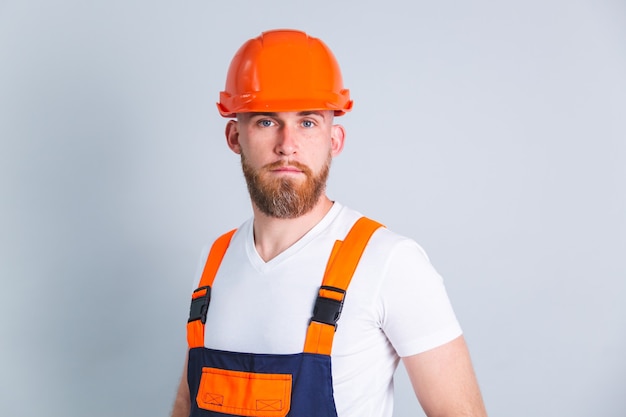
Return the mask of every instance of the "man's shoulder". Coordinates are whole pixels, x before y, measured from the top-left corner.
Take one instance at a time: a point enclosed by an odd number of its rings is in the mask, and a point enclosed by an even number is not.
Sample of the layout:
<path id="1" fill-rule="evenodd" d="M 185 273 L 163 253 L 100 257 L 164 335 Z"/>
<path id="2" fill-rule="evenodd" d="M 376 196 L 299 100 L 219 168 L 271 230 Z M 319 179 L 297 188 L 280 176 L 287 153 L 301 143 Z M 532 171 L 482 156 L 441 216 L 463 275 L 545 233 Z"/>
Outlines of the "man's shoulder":
<path id="1" fill-rule="evenodd" d="M 212 243 L 221 237 L 234 231 L 231 241 L 237 239 L 244 237 L 248 234 L 248 230 L 252 228 L 253 223 L 253 219 L 251 216 L 238 226 L 224 229 L 220 230 L 216 236 L 211 240 Z"/>
<path id="2" fill-rule="evenodd" d="M 371 216 L 362 212 L 336 202 L 335 205 L 338 205 L 339 209 L 339 213 L 337 219 L 351 226 L 362 217 L 366 217 L 381 224 L 382 226 L 377 233 L 383 236 L 384 239 L 394 241 L 411 240 L 411 239 L 395 231 L 388 229 L 385 224 L 385 219 L 382 219 L 375 216 Z"/>
<path id="3" fill-rule="evenodd" d="M 341 210 L 338 219 L 343 224 L 346 231 L 360 218 L 365 216 L 383 225 L 374 234 L 367 245 L 376 251 L 375 252 L 382 255 L 385 254 L 389 255 L 393 252 L 411 253 L 415 255 L 426 257 L 426 253 L 423 249 L 414 239 L 396 231 L 392 230 L 385 226 L 385 221 L 382 219 L 363 214 L 359 211 L 350 208 L 346 206 L 341 206 Z"/>

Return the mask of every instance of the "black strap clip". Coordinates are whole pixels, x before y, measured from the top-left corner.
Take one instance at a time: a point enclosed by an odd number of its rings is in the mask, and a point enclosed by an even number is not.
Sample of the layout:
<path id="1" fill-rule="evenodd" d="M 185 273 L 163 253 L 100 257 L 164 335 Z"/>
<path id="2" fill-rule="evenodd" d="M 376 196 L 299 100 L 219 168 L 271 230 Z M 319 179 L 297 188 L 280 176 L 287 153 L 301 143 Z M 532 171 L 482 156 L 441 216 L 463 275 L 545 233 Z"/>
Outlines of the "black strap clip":
<path id="1" fill-rule="evenodd" d="M 321 286 L 319 290 L 324 290 L 333 291 L 341 294 L 341 300 L 337 300 L 333 298 L 323 297 L 322 295 L 318 295 L 315 304 L 312 320 L 313 321 L 326 324 L 331 325 L 337 328 L 337 322 L 341 314 L 346 291 L 339 288 L 328 286 Z"/>
<path id="2" fill-rule="evenodd" d="M 209 305 L 210 301 L 211 287 L 209 286 L 204 286 L 196 289 L 193 294 L 190 308 L 190 312 L 188 322 L 196 321 L 197 320 L 201 320 L 202 324 L 205 324 Z M 201 295 L 195 295 L 200 292 L 205 291 L 205 293 Z"/>

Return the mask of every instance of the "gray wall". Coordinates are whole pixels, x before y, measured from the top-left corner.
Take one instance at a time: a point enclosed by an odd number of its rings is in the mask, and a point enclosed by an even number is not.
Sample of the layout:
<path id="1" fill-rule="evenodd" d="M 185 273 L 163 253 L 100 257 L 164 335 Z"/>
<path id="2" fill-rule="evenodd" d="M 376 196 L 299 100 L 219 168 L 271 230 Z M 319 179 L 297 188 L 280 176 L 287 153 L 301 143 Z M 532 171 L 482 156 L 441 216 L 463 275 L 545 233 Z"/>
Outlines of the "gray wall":
<path id="1" fill-rule="evenodd" d="M 269 28 L 294 26 L 324 39 L 335 51 L 355 100 L 355 110 L 340 121 L 348 128 L 347 148 L 334 164 L 329 187 L 330 196 L 421 242 L 443 276 L 466 335 L 491 416 L 626 416 L 626 304 L 626 25 L 626 6 L 623 1 L 533 0 L 522 2 L 468 1 L 219 1 L 0 1 L 0 416 L 159 416 L 168 414 L 182 366 L 189 292 L 201 247 L 217 234 L 237 225 L 251 214 L 237 157 L 225 148 L 222 120 L 213 105 L 223 84 L 228 62 L 241 43 Z M 399 371 L 396 417 L 420 415 L 404 373 Z"/>

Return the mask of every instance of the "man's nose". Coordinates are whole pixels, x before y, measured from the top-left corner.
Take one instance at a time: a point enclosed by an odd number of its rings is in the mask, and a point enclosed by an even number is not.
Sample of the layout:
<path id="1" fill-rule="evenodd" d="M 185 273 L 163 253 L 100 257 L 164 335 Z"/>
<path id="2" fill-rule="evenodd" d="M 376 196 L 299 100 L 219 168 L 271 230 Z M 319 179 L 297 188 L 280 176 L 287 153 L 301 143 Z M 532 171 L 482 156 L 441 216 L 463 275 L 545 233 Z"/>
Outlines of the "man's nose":
<path id="1" fill-rule="evenodd" d="M 295 128 L 289 126 L 284 124 L 279 131 L 279 138 L 276 150 L 280 155 L 291 155 L 296 153 L 297 147 L 297 139 L 296 135 Z"/>

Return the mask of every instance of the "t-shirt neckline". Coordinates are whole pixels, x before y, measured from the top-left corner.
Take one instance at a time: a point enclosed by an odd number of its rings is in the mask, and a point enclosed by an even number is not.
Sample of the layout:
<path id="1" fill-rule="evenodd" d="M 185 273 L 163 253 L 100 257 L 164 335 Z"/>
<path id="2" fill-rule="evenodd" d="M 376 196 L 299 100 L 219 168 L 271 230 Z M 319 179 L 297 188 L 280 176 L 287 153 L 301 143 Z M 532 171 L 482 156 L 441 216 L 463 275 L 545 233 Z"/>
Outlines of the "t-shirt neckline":
<path id="1" fill-rule="evenodd" d="M 338 216 L 343 207 L 340 203 L 334 202 L 327 214 L 310 230 L 296 242 L 278 255 L 267 262 L 264 261 L 258 253 L 254 244 L 253 218 L 246 222 L 245 228 L 246 250 L 248 258 L 253 267 L 260 273 L 266 273 L 292 256 L 299 251 L 323 232 Z"/>

